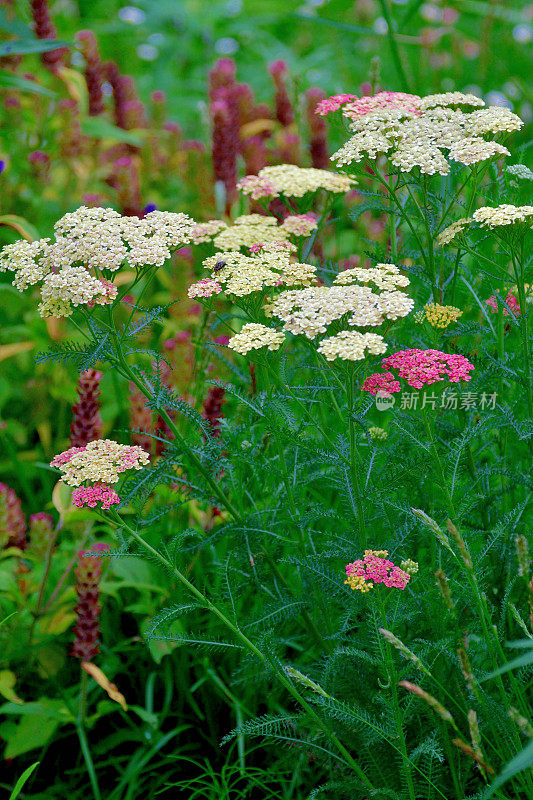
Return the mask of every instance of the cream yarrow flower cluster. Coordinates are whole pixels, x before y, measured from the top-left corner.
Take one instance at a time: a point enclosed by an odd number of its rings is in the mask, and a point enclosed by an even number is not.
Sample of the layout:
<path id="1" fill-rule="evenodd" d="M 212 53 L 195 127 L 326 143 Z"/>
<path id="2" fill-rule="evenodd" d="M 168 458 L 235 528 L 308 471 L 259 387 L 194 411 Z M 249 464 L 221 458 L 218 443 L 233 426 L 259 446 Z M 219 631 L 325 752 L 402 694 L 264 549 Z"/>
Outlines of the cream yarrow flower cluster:
<path id="1" fill-rule="evenodd" d="M 274 244 L 279 242 L 310 235 L 317 227 L 316 220 L 306 215 L 289 215 L 279 226 L 275 217 L 254 214 L 237 217 L 231 227 L 227 226 L 216 234 L 213 241 L 216 248 L 220 250 L 236 250 L 242 248 L 251 248 L 258 245 Z"/>
<path id="2" fill-rule="evenodd" d="M 119 479 L 120 474 L 130 469 L 140 470 L 149 463 L 149 457 L 145 450 L 139 446 L 125 445 L 109 439 L 93 440 L 83 447 L 73 447 L 56 456 L 51 462 L 51 466 L 59 468 L 63 475 L 62 480 L 69 485 L 76 487 L 85 482 L 93 483 L 112 484 L 116 483 Z"/>
<path id="3" fill-rule="evenodd" d="M 457 235 L 461 234 L 464 229 L 470 225 L 470 218 L 461 218 L 444 229 L 439 233 L 436 239 L 437 244 L 441 246 L 450 243 Z"/>
<path id="4" fill-rule="evenodd" d="M 212 270 L 212 279 L 224 287 L 226 292 L 237 297 L 242 297 L 260 291 L 268 287 L 291 286 L 309 286 L 316 281 L 316 267 L 309 264 L 297 263 L 291 260 L 291 254 L 285 249 L 270 249 L 266 246 L 247 256 L 238 251 L 221 252 L 206 259 L 203 263 L 204 267 Z"/>
<path id="5" fill-rule="evenodd" d="M 189 241 L 193 221 L 184 214 L 153 211 L 144 218 L 122 216 L 110 208 L 82 208 L 63 216 L 54 226 L 55 240 L 44 239 L 34 242 L 19 242 L 5 247 L 0 254 L 0 272 L 10 271 L 15 273 L 13 284 L 20 292 L 32 285 L 41 284 L 42 301 L 39 307 L 42 316 L 69 316 L 77 305 L 112 302 L 117 292 L 110 288 L 111 284 L 96 273 L 117 271 L 124 263 L 136 269 L 146 266 L 161 266 L 170 256 L 172 250 Z"/>
<path id="6" fill-rule="evenodd" d="M 259 171 L 258 176 L 248 176 L 237 184 L 238 188 L 245 194 L 251 195 L 255 199 L 283 195 L 287 197 L 302 197 L 307 194 L 316 192 L 321 189 L 332 193 L 347 193 L 356 183 L 355 179 L 324 170 L 313 168 L 302 168 L 288 163 L 274 166 L 266 167 Z"/>
<path id="7" fill-rule="evenodd" d="M 317 352 L 321 353 L 329 362 L 338 358 L 345 361 L 358 361 L 364 359 L 367 352 L 374 355 L 381 355 L 386 351 L 387 346 L 381 335 L 370 333 L 361 333 L 357 331 L 343 331 L 333 336 L 324 338 L 317 347 Z"/>
<path id="8" fill-rule="evenodd" d="M 409 278 L 401 273 L 399 268 L 393 264 L 378 263 L 373 267 L 357 267 L 345 270 L 337 275 L 333 282 L 336 285 L 349 285 L 355 283 L 365 284 L 372 283 L 380 289 L 387 290 L 393 290 L 397 288 L 404 288 L 410 285 Z"/>
<path id="9" fill-rule="evenodd" d="M 279 349 L 285 338 L 284 334 L 279 332 L 274 329 L 264 325 L 256 323 L 248 323 L 243 326 L 240 332 L 230 339 L 228 346 L 236 352 L 245 355 L 251 350 L 256 350 L 265 347 L 272 351 Z"/>
<path id="10" fill-rule="evenodd" d="M 374 293 L 369 287 L 357 285 L 341 286 L 334 285 L 330 287 L 322 286 L 286 291 L 279 295 L 271 305 L 272 314 L 283 321 L 283 329 L 296 334 L 302 334 L 311 340 L 321 333 L 326 333 L 328 324 L 347 316 L 347 325 L 352 326 L 363 327 L 380 325 L 387 319 L 395 319 L 406 316 L 413 308 L 414 302 L 401 291 L 385 291 L 380 294 Z"/>
<path id="11" fill-rule="evenodd" d="M 449 244 L 468 227 L 476 224 L 490 229 L 501 228 L 510 228 L 511 232 L 515 225 L 520 233 L 526 231 L 533 226 L 533 206 L 528 205 L 518 206 L 511 204 L 502 204 L 496 207 L 485 206 L 478 209 L 474 212 L 471 218 L 462 218 L 441 231 L 436 240 L 439 245 Z"/>
<path id="12" fill-rule="evenodd" d="M 222 220 L 214 219 L 206 222 L 194 224 L 191 230 L 191 242 L 196 245 L 209 242 L 221 231 L 228 227 L 226 223 Z"/>
<path id="13" fill-rule="evenodd" d="M 350 116 L 350 104 L 345 107 L 344 113 L 352 120 L 350 127 L 354 134 L 350 140 L 330 158 L 340 166 L 360 161 L 365 157 L 373 159 L 382 154 L 387 154 L 391 161 L 400 171 L 409 172 L 417 166 L 423 174 L 448 174 L 450 170 L 448 158 L 466 165 L 471 165 L 491 158 L 509 155 L 509 151 L 499 143 L 483 139 L 486 135 L 512 132 L 519 129 L 523 124 L 519 117 L 505 108 L 493 107 L 474 110 L 462 110 L 459 106 L 485 105 L 478 97 L 453 92 L 428 96 L 417 102 L 386 104 L 360 116 Z"/>
<path id="14" fill-rule="evenodd" d="M 496 207 L 482 207 L 474 212 L 472 219 L 479 224 L 491 228 L 512 225 L 516 223 L 526 223 L 533 222 L 533 206 L 526 205 L 522 206 L 517 206 L 510 204 L 503 204 Z"/>

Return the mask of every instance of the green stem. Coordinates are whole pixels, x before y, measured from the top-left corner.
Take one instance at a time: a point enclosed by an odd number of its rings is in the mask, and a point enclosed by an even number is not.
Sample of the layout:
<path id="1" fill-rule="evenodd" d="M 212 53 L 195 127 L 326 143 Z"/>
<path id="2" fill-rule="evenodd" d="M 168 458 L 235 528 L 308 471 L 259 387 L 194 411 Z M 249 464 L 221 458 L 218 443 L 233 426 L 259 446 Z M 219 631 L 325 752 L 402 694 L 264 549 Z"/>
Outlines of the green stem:
<path id="1" fill-rule="evenodd" d="M 358 514 L 359 531 L 362 550 L 366 548 L 367 543 L 364 513 L 361 497 L 357 463 L 356 434 L 354 415 L 354 382 L 352 369 L 348 373 L 347 388 L 346 386 L 349 422 L 350 471 L 350 474 L 355 494 L 355 498 Z"/>
<path id="2" fill-rule="evenodd" d="M 385 641 L 384 645 L 386 669 L 390 685 L 392 696 L 392 703 L 403 768 L 404 777 L 406 782 L 410 800 L 415 800 L 415 792 L 410 761 L 408 755 L 406 741 L 403 726 L 403 720 L 399 700 L 397 687 L 398 683 L 398 679 L 393 657 L 392 652 L 392 645 Z M 388 628 L 385 610 L 382 598 L 380 593 L 379 601 L 382 623 L 382 627 L 386 629 Z M 378 630 L 377 635 L 381 644 L 381 638 Z"/>

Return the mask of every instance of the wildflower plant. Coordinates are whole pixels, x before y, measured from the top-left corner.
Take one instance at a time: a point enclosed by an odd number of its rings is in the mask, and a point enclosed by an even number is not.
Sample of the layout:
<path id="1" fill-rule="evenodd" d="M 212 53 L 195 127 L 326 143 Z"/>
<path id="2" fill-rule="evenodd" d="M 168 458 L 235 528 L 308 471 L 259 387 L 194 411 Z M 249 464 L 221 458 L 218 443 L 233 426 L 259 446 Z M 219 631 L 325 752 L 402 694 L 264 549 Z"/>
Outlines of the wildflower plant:
<path id="1" fill-rule="evenodd" d="M 258 736 L 274 742 L 288 741 L 313 754 L 302 779 L 312 797 L 479 798 L 493 775 L 522 748 L 528 715 L 527 673 L 501 672 L 507 661 L 506 641 L 531 633 L 531 599 L 523 544 L 531 502 L 527 465 L 532 442 L 529 314 L 525 280 L 530 283 L 529 208 L 504 203 L 496 164 L 513 153 L 509 135 L 523 126 L 519 117 L 504 108 L 487 107 L 474 95 L 449 92 L 428 97 L 386 91 L 373 96 L 340 95 L 318 102 L 318 115 L 342 113 L 353 135 L 332 158 L 339 172 L 275 164 L 239 181 L 240 204 L 264 202 L 263 209 L 219 221 L 197 222 L 182 214 L 157 211 L 127 218 L 109 209 L 81 209 L 58 220 L 54 240 L 8 245 L 0 256 L 1 268 L 15 273 L 14 286 L 21 291 L 41 286 L 41 315 L 70 318 L 74 335 L 38 358 L 73 363 L 84 376 L 111 373 L 123 392 L 136 398 L 130 417 L 143 423 L 129 434 L 120 427 L 104 440 L 93 413 L 94 439 L 58 452 L 50 464 L 73 490 L 72 501 L 112 530 L 117 540 L 111 557 L 127 559 L 142 554 L 160 567 L 172 601 L 146 628 L 145 639 L 216 650 L 235 687 L 253 686 L 248 719 L 242 717 L 227 739 Z M 202 306 L 192 343 L 196 356 L 187 400 L 174 386 L 171 370 L 148 336 L 172 309 L 142 305 L 152 278 L 170 269 L 170 253 L 186 244 L 196 248 L 197 274 L 183 294 Z M 232 206 L 236 154 L 222 146 L 235 136 L 235 78 L 228 65 L 211 76 L 211 114 L 218 151 L 217 178 L 226 188 L 224 208 Z M 78 655 L 97 659 L 99 569 L 79 557 Z M 366 209 L 385 217 L 389 240 L 344 253 L 327 230 L 333 223 L 354 242 L 352 227 Z M 515 280 L 520 314 L 505 315 L 496 295 L 498 325 L 493 324 L 487 283 Z M 284 68 L 274 68 L 278 115 L 289 120 Z M 520 771 L 508 779 L 515 797 L 527 797 L 533 786 L 530 773 Z M 17 504 L 4 492 L 5 525 L 17 524 Z M 211 378 L 204 352 L 217 357 L 226 380 Z M 340 261 L 356 254 L 369 260 L 342 271 Z M 261 695 L 276 698 L 271 713 L 262 716 Z M 428 327 L 417 324 L 414 308 L 423 308 Z M 469 238 L 470 229 L 484 233 L 479 246 Z M 471 396 L 496 399 L 478 407 Z M 354 186 L 364 201 L 352 205 Z"/>

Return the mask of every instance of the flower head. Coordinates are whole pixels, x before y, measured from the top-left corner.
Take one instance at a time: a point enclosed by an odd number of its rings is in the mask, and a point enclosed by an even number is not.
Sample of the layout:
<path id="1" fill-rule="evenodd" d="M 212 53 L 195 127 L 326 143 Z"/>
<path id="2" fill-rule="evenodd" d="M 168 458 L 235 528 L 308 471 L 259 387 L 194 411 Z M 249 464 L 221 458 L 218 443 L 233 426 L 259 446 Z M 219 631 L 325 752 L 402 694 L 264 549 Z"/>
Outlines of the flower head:
<path id="1" fill-rule="evenodd" d="M 255 323 L 247 323 L 242 327 L 241 331 L 230 339 L 228 346 L 235 351 L 245 356 L 251 350 L 260 349 L 267 346 L 270 351 L 279 349 L 285 338 L 284 334 L 277 331 L 264 325 Z"/>
<path id="2" fill-rule="evenodd" d="M 101 278 L 96 271 L 114 272 L 127 263 L 132 269 L 147 266 L 160 266 L 171 256 L 171 250 L 190 241 L 193 221 L 184 214 L 153 211 L 143 219 L 133 216 L 123 217 L 112 209 L 99 207 L 90 208 L 83 206 L 65 215 L 54 226 L 55 240 L 43 239 L 32 243 L 20 242 L 4 247 L 0 254 L 0 271 L 8 270 L 15 273 L 13 283 L 20 292 L 32 285 L 41 283 L 41 302 L 39 309 L 43 317 L 68 317 L 76 306 L 112 303 L 117 295 L 117 288 L 108 280 Z"/>
<path id="3" fill-rule="evenodd" d="M 352 589 L 365 593 L 371 590 L 375 584 L 381 583 L 390 588 L 405 589 L 410 580 L 411 574 L 397 566 L 387 558 L 388 554 L 385 550 L 381 551 L 365 550 L 364 557 L 346 565 L 346 573 L 347 577 L 345 581 Z"/>
<path id="4" fill-rule="evenodd" d="M 464 356 L 457 354 L 449 354 L 433 349 L 424 350 L 416 349 L 410 349 L 396 352 L 382 361 L 383 367 L 396 369 L 400 377 L 405 379 L 409 386 L 420 389 L 424 386 L 445 380 L 446 377 L 449 382 L 456 383 L 462 381 L 468 382 L 471 378 L 470 372 L 475 368 Z"/>
<path id="5" fill-rule="evenodd" d="M 99 504 L 103 511 L 108 509 L 114 504 L 120 503 L 120 499 L 116 492 L 111 487 L 97 484 L 89 487 L 81 487 L 72 491 L 72 503 L 78 507 L 82 507 L 86 505 L 91 508 L 96 508 Z"/>
<path id="6" fill-rule="evenodd" d="M 85 662 L 92 660 L 99 651 L 99 621 L 101 610 L 101 606 L 99 602 L 99 585 L 102 573 L 102 561 L 98 554 L 108 552 L 109 545 L 100 542 L 92 545 L 92 551 L 80 550 L 78 554 L 78 563 L 75 570 L 76 586 L 76 592 L 78 596 L 78 602 L 75 608 L 77 619 L 74 631 L 75 639 L 71 654 Z"/>
<path id="7" fill-rule="evenodd" d="M 200 297 L 209 297 L 222 291 L 222 286 L 216 281 L 211 279 L 205 278 L 190 286 L 187 292 L 189 298 Z"/>
<path id="8" fill-rule="evenodd" d="M 355 185 L 356 181 L 350 177 L 325 170 L 313 168 L 303 168 L 290 164 L 283 164 L 263 168 L 257 176 L 247 176 L 237 185 L 245 195 L 255 193 L 255 198 L 282 195 L 286 197 L 302 197 L 306 194 L 315 192 L 321 189 L 334 193 L 346 193 Z M 260 187 L 268 187 L 268 194 L 258 193 L 267 190 Z M 276 194 L 271 194 L 272 188 Z"/>
<path id="9" fill-rule="evenodd" d="M 68 484 L 75 487 L 79 486 L 84 482 L 110 484 L 118 482 L 120 474 L 129 469 L 141 469 L 149 463 L 149 456 L 141 447 L 121 444 L 109 439 L 102 439 L 89 442 L 85 447 L 74 447 L 54 457 L 50 465 L 59 468 L 64 475 L 63 480 Z"/>
<path id="10" fill-rule="evenodd" d="M 266 287 L 287 286 L 308 286 L 316 281 L 316 266 L 291 261 L 291 247 L 279 246 L 279 242 L 270 242 L 249 255 L 236 251 L 219 252 L 203 261 L 204 267 L 212 269 L 212 278 L 223 287 L 226 293 L 240 297 L 264 290 Z"/>
<path id="11" fill-rule="evenodd" d="M 383 373 L 374 373 L 365 379 L 361 387 L 362 391 L 367 391 L 374 396 L 381 392 L 383 396 L 402 391 L 401 390 L 401 386 L 391 371 Z"/>
<path id="12" fill-rule="evenodd" d="M 486 140 L 485 136 L 505 131 L 519 130 L 522 124 L 521 120 L 507 109 L 493 107 L 471 111 L 472 106 L 483 105 L 483 101 L 473 95 L 451 92 L 420 98 L 399 93 L 381 93 L 373 97 L 365 97 L 344 106 L 343 114 L 352 120 L 350 127 L 354 134 L 332 158 L 339 166 L 361 161 L 364 157 L 375 158 L 380 154 L 387 153 L 391 163 L 403 172 L 410 172 L 417 167 L 422 174 L 449 174 L 450 168 L 449 159 L 468 165 L 496 157 L 509 155 L 509 151 L 497 142 Z"/>
<path id="13" fill-rule="evenodd" d="M 395 319 L 407 316 L 413 308 L 413 300 L 400 291 L 384 291 L 379 294 L 372 291 L 368 286 L 354 285 L 334 285 L 330 287 L 319 286 L 287 291 L 279 295 L 272 304 L 272 313 L 284 322 L 284 329 L 295 334 L 302 334 L 311 340 L 319 334 L 327 332 L 327 326 L 336 320 L 346 317 L 347 324 L 351 327 L 363 327 L 380 325 L 387 319 Z"/>
<path id="14" fill-rule="evenodd" d="M 518 223 L 526 223 L 530 224 L 533 220 L 533 206 L 526 205 L 522 206 L 517 206 L 510 204 L 503 204 L 496 207 L 483 206 L 474 212 L 472 219 L 482 226 L 492 228 L 511 225 Z"/>
<path id="15" fill-rule="evenodd" d="M 453 306 L 443 306 L 437 303 L 429 303 L 424 306 L 423 313 L 423 319 L 426 319 L 432 327 L 442 329 L 446 328 L 451 324 L 457 322 L 463 313 L 461 310 Z"/>
<path id="16" fill-rule="evenodd" d="M 357 331 L 342 331 L 334 336 L 323 339 L 317 347 L 317 352 L 321 353 L 329 361 L 339 358 L 346 361 L 355 361 L 362 360 L 365 356 L 365 351 L 372 354 L 377 355 L 384 353 L 388 348 L 381 335 L 370 333 L 361 333 Z"/>
<path id="17" fill-rule="evenodd" d="M 26 523 L 20 500 L 13 489 L 3 483 L 0 483 L 0 548 L 7 546 L 19 547 L 24 550 L 27 544 L 26 537 Z"/>
<path id="18" fill-rule="evenodd" d="M 503 305 L 503 316 L 510 316 L 511 312 L 515 316 L 519 316 L 521 312 L 520 306 L 517 298 L 510 290 L 505 299 L 505 304 L 509 307 L 510 311 Z M 486 304 L 491 307 L 491 313 L 498 313 L 498 304 L 495 294 L 486 300 Z"/>
<path id="19" fill-rule="evenodd" d="M 470 218 L 461 218 L 444 229 L 439 233 L 436 240 L 438 245 L 442 246 L 443 245 L 448 244 L 470 224 Z"/>

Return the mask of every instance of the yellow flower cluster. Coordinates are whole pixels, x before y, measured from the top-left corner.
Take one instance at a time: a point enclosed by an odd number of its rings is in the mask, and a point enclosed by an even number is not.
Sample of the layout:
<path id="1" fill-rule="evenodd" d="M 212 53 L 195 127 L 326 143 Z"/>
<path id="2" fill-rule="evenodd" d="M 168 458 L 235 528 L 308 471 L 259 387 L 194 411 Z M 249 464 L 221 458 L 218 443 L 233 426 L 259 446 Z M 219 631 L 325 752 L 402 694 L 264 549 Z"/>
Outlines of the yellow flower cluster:
<path id="1" fill-rule="evenodd" d="M 409 575 L 413 575 L 418 573 L 419 569 L 419 564 L 411 559 L 405 559 L 400 564 L 400 568 Z"/>
<path id="2" fill-rule="evenodd" d="M 353 574 L 348 576 L 344 583 L 350 586 L 351 589 L 365 593 L 369 592 L 373 587 L 374 584 L 366 581 L 364 576 L 355 574 Z"/>
<path id="3" fill-rule="evenodd" d="M 371 426 L 368 430 L 368 434 L 371 440 L 379 440 L 383 441 L 387 439 L 388 435 L 387 431 L 377 426 Z"/>
<path id="4" fill-rule="evenodd" d="M 425 319 L 429 322 L 432 327 L 443 329 L 456 322 L 463 313 L 461 310 L 453 306 L 444 306 L 433 302 L 425 305 L 423 310 L 416 321 L 421 322 Z"/>

